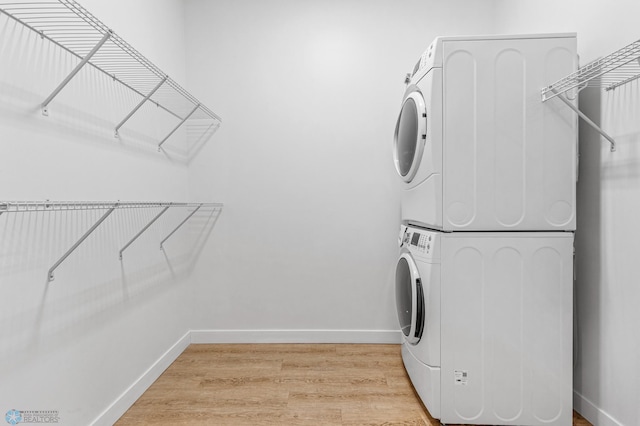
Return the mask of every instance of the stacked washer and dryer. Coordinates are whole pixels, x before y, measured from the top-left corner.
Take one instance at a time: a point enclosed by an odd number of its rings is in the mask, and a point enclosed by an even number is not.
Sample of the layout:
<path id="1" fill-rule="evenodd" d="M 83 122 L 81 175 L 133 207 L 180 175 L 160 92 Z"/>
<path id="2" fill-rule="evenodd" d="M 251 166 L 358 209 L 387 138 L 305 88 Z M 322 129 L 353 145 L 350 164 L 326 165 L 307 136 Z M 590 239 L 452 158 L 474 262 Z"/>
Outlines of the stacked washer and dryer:
<path id="1" fill-rule="evenodd" d="M 395 133 L 394 154 L 396 168 L 405 185 L 402 192 L 402 221 L 399 238 L 400 253 L 396 271 L 396 300 L 399 322 L 403 333 L 402 358 L 417 393 L 432 416 L 447 424 L 572 425 L 573 244 L 576 221 L 577 144 L 577 118 L 566 108 L 550 102 L 541 103 L 540 89 L 577 69 L 576 34 L 547 34 L 543 35 L 439 37 L 429 46 L 405 81 L 407 85 Z"/>

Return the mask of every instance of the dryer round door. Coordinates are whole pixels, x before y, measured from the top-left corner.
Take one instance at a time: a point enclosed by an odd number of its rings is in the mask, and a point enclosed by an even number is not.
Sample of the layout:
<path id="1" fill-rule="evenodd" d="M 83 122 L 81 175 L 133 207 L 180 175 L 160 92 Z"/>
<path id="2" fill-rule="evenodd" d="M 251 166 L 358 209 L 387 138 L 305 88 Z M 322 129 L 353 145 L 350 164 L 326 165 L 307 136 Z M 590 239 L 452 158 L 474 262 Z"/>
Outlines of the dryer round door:
<path id="1" fill-rule="evenodd" d="M 394 161 L 396 169 L 401 178 L 406 182 L 410 182 L 416 174 L 418 170 L 422 156 L 427 135 L 427 112 L 425 102 L 421 93 L 416 90 L 408 94 L 403 103 L 401 111 L 396 126 L 394 138 Z"/>
<path id="2" fill-rule="evenodd" d="M 396 300 L 397 314 L 401 329 L 407 341 L 412 344 L 416 344 L 420 341 L 424 329 L 425 317 L 425 310 L 424 295 L 421 281 L 416 264 L 409 252 L 405 252 L 401 254 L 396 267 Z"/>

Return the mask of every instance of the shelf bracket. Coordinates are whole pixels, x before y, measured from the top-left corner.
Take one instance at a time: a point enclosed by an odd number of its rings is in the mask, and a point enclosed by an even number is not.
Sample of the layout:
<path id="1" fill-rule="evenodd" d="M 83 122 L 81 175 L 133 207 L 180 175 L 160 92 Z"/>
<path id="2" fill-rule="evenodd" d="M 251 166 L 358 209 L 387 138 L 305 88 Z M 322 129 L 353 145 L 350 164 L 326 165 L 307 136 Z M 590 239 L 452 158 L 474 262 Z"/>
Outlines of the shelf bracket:
<path id="1" fill-rule="evenodd" d="M 595 123 L 590 119 L 575 106 L 562 94 L 558 94 L 557 97 L 576 113 L 581 118 L 588 124 L 592 127 L 606 139 L 610 142 L 611 146 L 610 151 L 614 153 L 616 149 L 615 144 L 615 140 L 605 132 Z"/>
<path id="2" fill-rule="evenodd" d="M 165 143 L 167 139 L 173 135 L 187 120 L 193 115 L 200 106 L 200 104 L 196 104 L 196 105 L 191 111 L 166 137 L 159 143 L 158 147 L 158 151 L 162 150 L 161 149 L 161 146 Z"/>
<path id="3" fill-rule="evenodd" d="M 43 115 L 48 116 L 48 105 L 58 94 L 89 61 L 93 56 L 112 35 L 112 31 L 107 31 L 103 37 L 71 72 L 59 85 L 45 100 L 42 104 L 42 111 Z"/>
<path id="4" fill-rule="evenodd" d="M 204 204 L 200 204 L 174 229 L 174 230 L 166 237 L 161 241 L 160 246 L 160 250 L 164 250 L 163 245 L 171 236 L 189 220 L 202 206 Z"/>
<path id="5" fill-rule="evenodd" d="M 145 226 L 119 251 L 119 257 L 121 261 L 123 258 L 123 252 L 136 240 L 156 221 L 172 206 L 170 205 L 168 206 L 167 206 L 160 212 Z"/>
<path id="6" fill-rule="evenodd" d="M 118 130 L 142 107 L 161 86 L 165 83 L 169 76 L 165 76 L 144 98 L 115 128 L 114 136 L 118 139 L 119 135 Z"/>
<path id="7" fill-rule="evenodd" d="M 81 243 L 92 233 L 96 230 L 101 223 L 117 208 L 117 204 L 109 208 L 107 212 L 86 232 L 48 271 L 48 282 L 54 281 L 54 272 L 66 259 L 72 252 L 76 250 Z"/>

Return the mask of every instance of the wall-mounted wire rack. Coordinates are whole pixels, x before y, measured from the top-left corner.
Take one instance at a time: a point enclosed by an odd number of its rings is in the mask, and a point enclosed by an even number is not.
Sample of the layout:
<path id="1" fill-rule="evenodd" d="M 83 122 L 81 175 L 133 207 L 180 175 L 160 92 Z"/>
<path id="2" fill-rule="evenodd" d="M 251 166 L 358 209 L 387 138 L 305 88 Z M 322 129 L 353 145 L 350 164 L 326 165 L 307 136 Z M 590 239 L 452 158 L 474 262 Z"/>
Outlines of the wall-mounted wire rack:
<path id="1" fill-rule="evenodd" d="M 140 96 L 140 101 L 115 127 L 115 136 L 119 137 L 119 131 L 125 124 L 145 103 L 150 102 L 162 109 L 175 119 L 175 127 L 158 144 L 159 152 L 164 143 L 182 126 L 189 120 L 195 123 L 194 127 L 204 133 L 220 125 L 221 118 L 204 105 L 150 61 L 74 0 L 44 0 L 34 1 L 16 0 L 10 1 L 0 0 L 0 12 L 15 20 L 39 34 L 42 39 L 48 40 L 76 57 L 79 61 L 76 66 L 42 103 L 42 113 L 48 115 L 49 104 L 86 64 L 92 66 L 128 88 Z"/>
<path id="2" fill-rule="evenodd" d="M 541 94 L 543 103 L 544 102 L 556 97 L 561 100 L 572 109 L 584 120 L 611 143 L 611 151 L 615 151 L 615 140 L 573 105 L 569 100 L 569 96 L 575 97 L 579 91 L 587 87 L 593 87 L 602 88 L 609 91 L 640 78 L 640 39 L 613 53 L 599 59 L 595 60 L 580 68 L 575 72 L 542 89 Z"/>
<path id="3" fill-rule="evenodd" d="M 188 212 L 185 217 L 160 243 L 160 249 L 164 250 L 164 243 L 172 236 L 191 218 L 200 210 L 215 210 L 222 211 L 223 203 L 196 203 L 174 202 L 146 202 L 94 201 L 90 202 L 40 201 L 0 201 L 0 215 L 7 213 L 18 213 L 52 211 L 83 210 L 105 210 L 103 215 L 58 259 L 48 271 L 47 276 L 48 282 L 54 281 L 54 272 L 82 243 L 91 234 L 117 209 L 136 208 L 157 208 L 162 209 L 145 226 L 122 247 L 119 252 L 120 261 L 123 259 L 123 252 L 132 244 L 163 215 L 171 208 L 185 208 Z"/>

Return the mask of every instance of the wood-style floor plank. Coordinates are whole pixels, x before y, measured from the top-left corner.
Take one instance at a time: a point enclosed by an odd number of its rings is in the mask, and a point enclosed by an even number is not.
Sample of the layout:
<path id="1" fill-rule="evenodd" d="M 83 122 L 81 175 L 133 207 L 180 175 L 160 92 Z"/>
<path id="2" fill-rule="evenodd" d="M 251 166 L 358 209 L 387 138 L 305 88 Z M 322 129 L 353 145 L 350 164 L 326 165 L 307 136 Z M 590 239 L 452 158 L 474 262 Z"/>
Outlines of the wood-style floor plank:
<path id="1" fill-rule="evenodd" d="M 399 345 L 325 344 L 225 344 L 205 345 L 190 345 L 180 356 L 118 421 L 117 426 L 140 425 L 250 425 L 254 426 L 269 425 L 418 425 L 439 426 L 439 422 L 431 417 L 415 393 L 403 365 Z M 574 413 L 574 426 L 591 426 L 588 422 Z"/>

